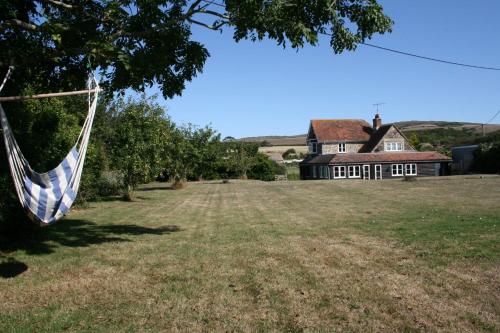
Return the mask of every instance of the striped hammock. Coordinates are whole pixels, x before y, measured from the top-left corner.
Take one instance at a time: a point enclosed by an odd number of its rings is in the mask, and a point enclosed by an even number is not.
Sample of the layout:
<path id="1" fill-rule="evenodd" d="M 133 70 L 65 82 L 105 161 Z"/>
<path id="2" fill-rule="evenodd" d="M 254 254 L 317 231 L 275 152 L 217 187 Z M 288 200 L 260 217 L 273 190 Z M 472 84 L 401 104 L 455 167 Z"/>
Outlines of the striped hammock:
<path id="1" fill-rule="evenodd" d="M 96 87 L 92 97 L 89 92 L 89 107 L 87 116 L 76 144 L 58 166 L 52 170 L 45 173 L 38 173 L 33 170 L 23 155 L 15 139 L 3 108 L 0 103 L 0 118 L 9 165 L 18 198 L 31 220 L 42 225 L 48 225 L 56 222 L 67 214 L 76 198 L 79 186 L 91 130 L 96 108 L 99 89 L 96 80 L 92 79 Z M 1 91 L 9 75 L 9 73 L 0 87 Z"/>

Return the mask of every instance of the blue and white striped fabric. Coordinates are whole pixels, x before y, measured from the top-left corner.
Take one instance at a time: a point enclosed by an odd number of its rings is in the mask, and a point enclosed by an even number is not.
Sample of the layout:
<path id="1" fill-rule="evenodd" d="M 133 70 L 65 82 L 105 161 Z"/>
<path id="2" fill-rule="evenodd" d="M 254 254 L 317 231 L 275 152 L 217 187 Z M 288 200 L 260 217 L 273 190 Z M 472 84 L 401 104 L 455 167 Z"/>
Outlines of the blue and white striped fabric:
<path id="1" fill-rule="evenodd" d="M 44 174 L 39 174 L 35 172 L 28 173 L 24 178 L 24 196 L 22 202 L 28 214 L 35 214 L 30 218 L 50 224 L 58 220 L 68 212 L 76 198 L 76 193 L 69 184 L 71 183 L 71 179 L 76 170 L 78 157 L 78 152 L 76 148 L 73 148 L 63 161 L 54 169 Z"/>
<path id="2" fill-rule="evenodd" d="M 51 224 L 59 220 L 68 213 L 77 195 L 90 134 L 97 104 L 98 89 L 96 89 L 92 103 L 89 103 L 89 111 L 76 145 L 71 150 L 57 167 L 46 173 L 38 173 L 32 170 L 28 162 L 23 156 L 15 139 L 4 111 L 0 103 L 0 119 L 10 168 L 19 200 L 26 211 L 30 219 L 43 225 Z"/>

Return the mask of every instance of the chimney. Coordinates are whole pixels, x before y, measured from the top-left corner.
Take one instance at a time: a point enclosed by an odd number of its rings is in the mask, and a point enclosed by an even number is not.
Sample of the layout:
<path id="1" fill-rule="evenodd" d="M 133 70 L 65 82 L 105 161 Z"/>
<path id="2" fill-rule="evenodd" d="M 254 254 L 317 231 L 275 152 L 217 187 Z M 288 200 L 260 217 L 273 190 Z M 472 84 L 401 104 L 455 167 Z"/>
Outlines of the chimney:
<path id="1" fill-rule="evenodd" d="M 374 130 L 378 130 L 381 126 L 382 125 L 382 121 L 378 113 L 377 113 L 374 118 L 373 121 L 373 128 Z"/>

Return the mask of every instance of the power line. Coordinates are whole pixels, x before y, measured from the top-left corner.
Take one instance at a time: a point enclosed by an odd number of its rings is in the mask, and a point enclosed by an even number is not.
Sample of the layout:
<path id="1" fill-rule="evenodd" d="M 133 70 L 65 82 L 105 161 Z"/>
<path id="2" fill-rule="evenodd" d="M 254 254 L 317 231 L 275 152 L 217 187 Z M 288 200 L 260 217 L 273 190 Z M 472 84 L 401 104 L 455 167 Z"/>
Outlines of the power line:
<path id="1" fill-rule="evenodd" d="M 500 114 L 500 110 L 498 110 L 494 116 L 487 122 L 486 121 L 485 125 L 490 123 Z"/>
<path id="2" fill-rule="evenodd" d="M 479 69 L 496 71 L 500 71 L 500 68 L 496 67 L 491 67 L 461 63 L 448 60 L 446 60 L 425 56 L 393 49 L 372 44 L 363 42 L 360 42 L 360 44 L 366 46 L 390 52 L 417 58 L 425 60 L 437 62 L 452 65 L 465 67 Z M 208 4 L 215 5 L 225 9 L 225 5 L 212 0 L 201 0 Z M 322 33 L 325 35 L 332 36 L 331 34 L 327 33 Z"/>
<path id="3" fill-rule="evenodd" d="M 500 68 L 492 67 L 488 67 L 461 63 L 445 60 L 429 57 L 401 51 L 384 47 L 379 46 L 367 43 L 361 42 L 360 44 L 371 47 L 379 49 L 386 51 L 404 55 L 431 61 L 443 63 L 453 65 L 466 67 L 480 69 L 498 71 L 500 71 Z"/>
<path id="4" fill-rule="evenodd" d="M 452 61 L 446 60 L 425 56 L 393 49 L 372 44 L 363 42 L 360 42 L 359 44 L 370 47 L 390 52 L 408 56 L 430 61 L 465 67 L 480 69 L 487 70 L 500 71 L 500 68 L 496 67 L 491 67 L 461 63 Z M 215 5 L 225 9 L 226 8 L 224 4 L 221 4 L 212 0 L 201 0 L 208 4 Z M 331 36 L 333 35 L 326 33 L 322 33 L 325 35 Z"/>

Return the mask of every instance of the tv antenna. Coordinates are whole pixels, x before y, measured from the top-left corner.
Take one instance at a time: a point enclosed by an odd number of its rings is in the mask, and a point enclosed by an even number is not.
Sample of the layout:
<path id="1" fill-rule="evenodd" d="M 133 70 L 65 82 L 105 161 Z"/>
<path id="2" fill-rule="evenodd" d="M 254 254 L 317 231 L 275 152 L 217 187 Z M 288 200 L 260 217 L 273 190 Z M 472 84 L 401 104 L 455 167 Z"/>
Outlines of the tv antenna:
<path id="1" fill-rule="evenodd" d="M 376 107 L 376 113 L 379 114 L 379 107 L 380 105 L 384 105 L 388 103 L 383 102 L 379 103 L 376 103 L 372 105 Z"/>

